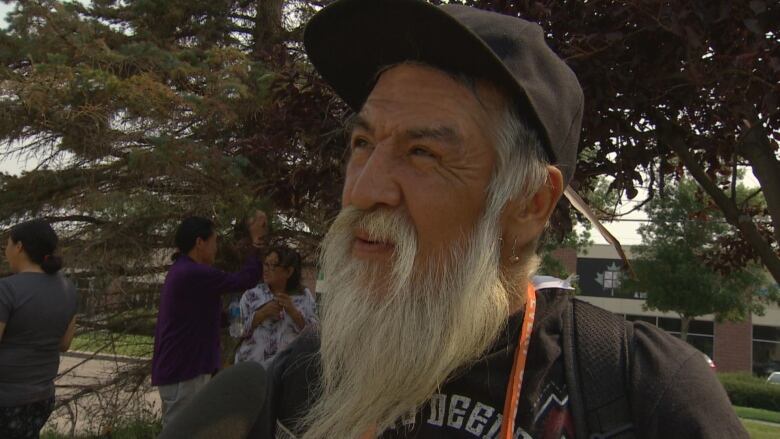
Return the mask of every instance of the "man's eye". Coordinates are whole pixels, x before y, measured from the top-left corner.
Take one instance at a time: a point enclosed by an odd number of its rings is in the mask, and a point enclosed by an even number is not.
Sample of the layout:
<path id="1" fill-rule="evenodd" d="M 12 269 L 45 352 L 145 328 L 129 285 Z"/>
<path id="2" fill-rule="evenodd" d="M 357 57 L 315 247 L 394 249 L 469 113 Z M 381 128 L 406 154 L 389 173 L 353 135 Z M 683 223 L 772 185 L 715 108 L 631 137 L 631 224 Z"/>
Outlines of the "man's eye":
<path id="1" fill-rule="evenodd" d="M 421 147 L 412 147 L 410 151 L 410 154 L 415 156 L 430 157 L 435 157 L 435 156 L 432 152 L 425 148 Z"/>
<path id="2" fill-rule="evenodd" d="M 352 149 L 358 149 L 368 147 L 370 144 L 365 138 L 357 137 L 352 140 Z"/>

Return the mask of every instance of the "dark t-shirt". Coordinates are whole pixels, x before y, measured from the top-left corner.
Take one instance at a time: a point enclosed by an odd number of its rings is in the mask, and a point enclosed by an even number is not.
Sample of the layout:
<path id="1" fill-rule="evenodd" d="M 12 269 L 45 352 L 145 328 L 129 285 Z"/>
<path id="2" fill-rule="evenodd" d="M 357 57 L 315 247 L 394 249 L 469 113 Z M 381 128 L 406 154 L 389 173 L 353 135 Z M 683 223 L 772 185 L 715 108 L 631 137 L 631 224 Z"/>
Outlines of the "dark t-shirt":
<path id="1" fill-rule="evenodd" d="M 59 345 L 68 325 L 77 311 L 77 293 L 75 288 L 62 274 L 50 275 L 42 273 L 19 273 L 0 280 L 0 321 L 7 323 L 0 344 L 0 407 L 22 405 L 46 399 L 54 395 L 53 380 L 57 373 L 59 365 Z"/>
<path id="2" fill-rule="evenodd" d="M 636 436 L 642 438 L 674 437 L 687 438 L 748 438 L 732 408 L 725 393 L 701 354 L 687 344 L 650 325 L 638 323 L 634 325 L 635 341 L 630 374 L 630 398 Z M 413 418 L 402 420 L 402 427 L 384 432 L 381 438 L 496 438 L 500 430 L 506 388 L 514 357 L 522 315 L 514 315 L 509 321 L 506 330 L 483 358 L 467 369 L 456 373 Z M 574 438 L 576 434 L 565 377 L 561 344 L 562 316 L 569 299 L 565 293 L 552 290 L 543 290 L 538 293 L 537 316 L 532 336 L 516 423 L 514 437 L 551 439 Z M 272 437 L 285 429 L 295 432 L 296 421 L 309 405 L 318 376 L 316 336 L 312 334 L 303 338 L 274 363 L 271 370 L 271 383 L 267 407 L 256 431 L 262 430 L 265 437 Z"/>

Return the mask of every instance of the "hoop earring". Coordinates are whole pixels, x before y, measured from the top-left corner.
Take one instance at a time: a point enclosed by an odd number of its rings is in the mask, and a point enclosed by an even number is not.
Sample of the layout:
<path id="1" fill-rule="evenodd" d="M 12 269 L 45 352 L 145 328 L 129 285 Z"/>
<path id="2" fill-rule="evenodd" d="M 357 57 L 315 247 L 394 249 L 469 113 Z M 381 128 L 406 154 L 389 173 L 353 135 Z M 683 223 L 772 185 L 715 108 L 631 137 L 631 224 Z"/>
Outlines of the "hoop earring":
<path id="1" fill-rule="evenodd" d="M 520 257 L 515 253 L 516 247 L 516 237 L 513 243 L 511 253 L 512 251 L 512 253 L 509 259 L 510 263 L 514 264 L 519 262 L 520 261 Z"/>

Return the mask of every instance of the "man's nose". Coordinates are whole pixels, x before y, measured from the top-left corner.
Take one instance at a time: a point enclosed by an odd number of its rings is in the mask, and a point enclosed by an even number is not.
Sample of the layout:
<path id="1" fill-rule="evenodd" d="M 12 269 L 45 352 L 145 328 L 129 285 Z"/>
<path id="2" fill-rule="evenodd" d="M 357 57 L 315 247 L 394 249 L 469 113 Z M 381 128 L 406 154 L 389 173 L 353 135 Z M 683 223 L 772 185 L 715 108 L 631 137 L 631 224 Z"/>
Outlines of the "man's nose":
<path id="1" fill-rule="evenodd" d="M 368 159 L 362 167 L 358 169 L 351 187 L 347 188 L 349 199 L 349 204 L 359 209 L 368 210 L 375 208 L 388 207 L 394 208 L 400 205 L 402 197 L 402 192 L 395 173 L 397 167 L 396 160 L 387 144 L 383 146 L 377 145 Z"/>

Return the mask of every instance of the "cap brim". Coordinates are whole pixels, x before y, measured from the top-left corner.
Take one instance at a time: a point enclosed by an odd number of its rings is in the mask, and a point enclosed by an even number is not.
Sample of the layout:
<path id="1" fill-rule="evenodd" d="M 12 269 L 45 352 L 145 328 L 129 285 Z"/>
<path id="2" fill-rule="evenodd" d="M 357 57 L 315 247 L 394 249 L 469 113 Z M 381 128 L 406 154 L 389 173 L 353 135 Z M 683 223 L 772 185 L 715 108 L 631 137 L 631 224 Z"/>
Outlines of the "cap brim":
<path id="1" fill-rule="evenodd" d="M 463 73 L 478 79 L 486 79 L 504 88 L 521 101 L 516 103 L 529 109 L 527 95 L 501 61 L 482 40 L 442 9 L 418 0 L 373 1 L 369 0 L 342 0 L 323 9 L 311 19 L 305 30 L 304 43 L 310 60 L 322 76 L 354 111 L 359 111 L 373 88 L 378 69 L 405 61 L 418 61 L 449 71 Z M 539 124 L 534 112 L 526 112 L 532 123 Z"/>

